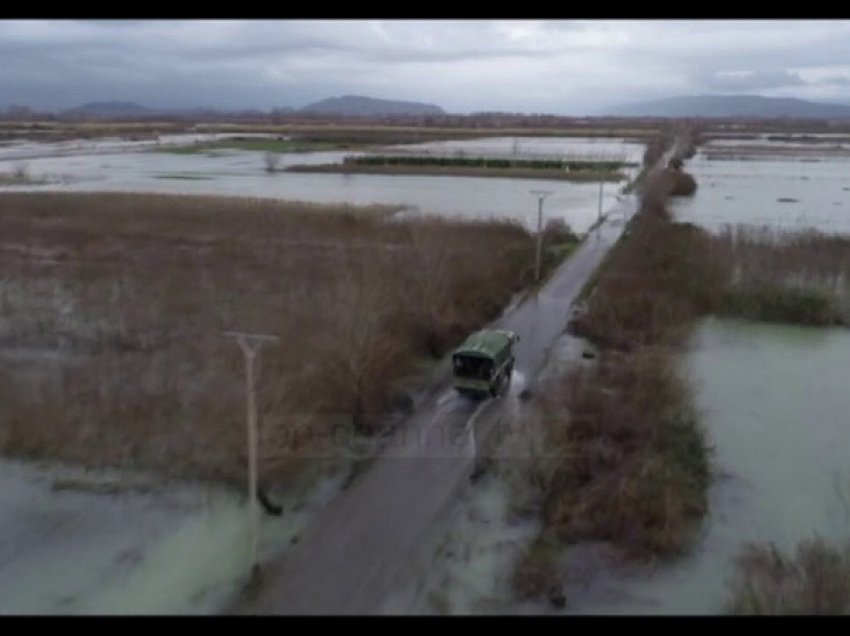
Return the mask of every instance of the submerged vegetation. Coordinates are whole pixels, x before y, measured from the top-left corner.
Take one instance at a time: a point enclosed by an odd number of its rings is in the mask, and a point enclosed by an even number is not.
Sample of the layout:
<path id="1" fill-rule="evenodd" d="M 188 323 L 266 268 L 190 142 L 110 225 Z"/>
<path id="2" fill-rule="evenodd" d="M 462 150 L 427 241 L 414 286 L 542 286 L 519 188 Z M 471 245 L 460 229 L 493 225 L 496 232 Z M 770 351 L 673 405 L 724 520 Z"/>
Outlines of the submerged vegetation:
<path id="1" fill-rule="evenodd" d="M 39 185 L 47 183 L 46 179 L 33 178 L 26 175 L 21 176 L 14 174 L 0 174 L 0 186 L 29 185 Z"/>
<path id="2" fill-rule="evenodd" d="M 17 185 L 39 185 L 47 183 L 47 179 L 34 177 L 29 174 L 28 166 L 22 162 L 14 165 L 12 171 L 8 173 L 0 173 L 0 186 Z"/>
<path id="3" fill-rule="evenodd" d="M 472 330 L 490 320 L 533 276 L 534 238 L 520 225 L 508 222 L 451 221 L 438 218 L 391 219 L 392 207 L 327 206 L 234 198 L 119 194 L 4 194 L 0 214 L 0 258 L 5 276 L 0 284 L 0 398 L 4 406 L 0 424 L 0 450 L 6 455 L 67 460 L 94 466 L 149 468 L 170 474 L 239 482 L 244 472 L 244 363 L 238 346 L 222 332 L 234 329 L 278 335 L 283 345 L 266 345 L 259 359 L 258 405 L 261 427 L 261 479 L 275 479 L 316 458 L 336 459 L 348 452 L 332 437 L 342 428 L 365 436 L 384 430 L 393 412 L 410 404 L 406 392 L 416 378 L 422 361 L 439 357 Z"/>
<path id="4" fill-rule="evenodd" d="M 518 562 L 514 581 L 517 594 L 529 597 L 551 592 L 560 547 L 580 541 L 608 542 L 628 558 L 650 559 L 683 553 L 707 509 L 707 492 L 710 482 L 710 451 L 697 415 L 688 383 L 677 369 L 677 354 L 700 317 L 711 314 L 813 325 L 848 324 L 848 239 L 810 232 L 780 233 L 733 227 L 716 236 L 690 224 L 674 223 L 664 205 L 669 196 L 693 194 L 697 186 L 678 164 L 668 168 L 648 177 L 640 210 L 584 294 L 586 304 L 570 322 L 570 330 L 598 347 L 597 362 L 575 368 L 559 379 L 550 380 L 533 404 L 533 416 L 543 437 L 542 448 L 525 473 L 544 527 L 539 538 Z M 764 553 L 756 551 L 750 559 L 746 592 L 738 593 L 750 607 L 764 606 L 765 576 L 784 579 L 770 583 L 777 588 L 790 585 L 785 579 L 815 576 L 779 560 L 767 569 Z M 798 560 L 823 559 L 824 549 L 812 543 Z"/>
<path id="5" fill-rule="evenodd" d="M 717 257 L 727 262 L 732 269 L 728 284 L 717 312 L 723 315 L 756 320 L 813 325 L 850 325 L 850 237 L 823 234 L 813 230 L 793 232 L 743 226 L 728 227 L 713 239 L 717 250 Z"/>
<path id="6" fill-rule="evenodd" d="M 694 522 L 706 514 L 709 473 L 707 447 L 695 413 L 687 383 L 678 376 L 671 354 L 663 349 L 646 349 L 628 355 L 604 353 L 597 366 L 569 374 L 549 390 L 549 400 L 540 405 L 545 436 L 556 452 L 539 466 L 535 478 L 543 493 L 542 510 L 544 525 L 560 542 L 570 543 L 581 540 L 609 541 L 623 548 L 629 556 L 647 557 L 681 552 L 684 548 Z"/>
<path id="7" fill-rule="evenodd" d="M 711 243 L 694 228 L 672 224 L 662 209 L 644 206 L 605 266 L 583 314 L 571 324 L 573 329 L 602 347 L 598 364 L 574 371 L 550 385 L 537 405 L 539 421 L 552 453 L 541 458 L 532 475 L 541 492 L 541 509 L 545 530 L 563 544 L 582 540 L 609 541 L 622 548 L 627 555 L 645 558 L 679 552 L 685 547 L 694 525 L 707 511 L 706 493 L 709 482 L 708 449 L 693 406 L 690 388 L 676 370 L 675 347 L 683 341 L 698 314 L 712 303 L 712 296 L 699 283 L 712 273 L 705 259 Z"/>
<path id="8" fill-rule="evenodd" d="M 629 233 L 614 249 L 587 302 L 586 309 L 570 322 L 573 333 L 587 338 L 599 346 L 624 351 L 629 351 L 647 346 L 680 344 L 688 334 L 694 320 L 698 315 L 715 310 L 721 297 L 727 273 L 716 246 L 707 233 L 692 225 L 674 224 L 662 212 L 644 210 L 630 226 Z"/>
<path id="9" fill-rule="evenodd" d="M 755 615 L 774 614 L 786 615 L 791 614 L 850 614 L 850 543 L 833 545 L 820 538 L 814 538 L 800 543 L 792 556 L 785 554 L 772 544 L 749 544 L 736 559 L 736 575 L 732 583 L 727 609 L 730 613 Z"/>
<path id="10" fill-rule="evenodd" d="M 694 407 L 688 382 L 678 373 L 675 352 L 701 311 L 712 305 L 713 297 L 701 282 L 716 276 L 707 256 L 712 242 L 696 228 L 672 224 L 663 205 L 670 190 L 663 172 L 648 178 L 641 208 L 609 256 L 587 297 L 585 310 L 571 322 L 571 329 L 600 346 L 597 363 L 575 369 L 558 378 L 549 380 L 531 407 L 535 425 L 542 437 L 541 448 L 524 471 L 531 494 L 530 508 L 537 510 L 543 525 L 539 538 L 518 562 L 514 578 L 515 592 L 524 599 L 547 593 L 551 599 L 560 547 L 580 541 L 605 541 L 619 548 L 626 558 L 649 559 L 681 553 L 687 546 L 700 519 L 706 514 L 710 473 L 709 450 Z"/>

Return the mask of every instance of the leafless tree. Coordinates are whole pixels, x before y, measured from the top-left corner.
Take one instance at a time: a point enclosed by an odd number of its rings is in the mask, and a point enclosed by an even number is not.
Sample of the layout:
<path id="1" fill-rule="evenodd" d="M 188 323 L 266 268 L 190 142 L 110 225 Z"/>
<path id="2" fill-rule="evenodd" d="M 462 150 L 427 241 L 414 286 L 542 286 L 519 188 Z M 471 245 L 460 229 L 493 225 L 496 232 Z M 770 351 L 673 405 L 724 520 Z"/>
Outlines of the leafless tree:
<path id="1" fill-rule="evenodd" d="M 264 159 L 266 167 L 266 171 L 270 173 L 274 172 L 277 170 L 281 160 L 281 154 L 271 151 L 265 153 Z"/>
<path id="2" fill-rule="evenodd" d="M 13 170 L 12 174 L 14 179 L 22 181 L 27 179 L 28 173 L 28 165 L 23 162 L 18 162 L 13 166 Z"/>

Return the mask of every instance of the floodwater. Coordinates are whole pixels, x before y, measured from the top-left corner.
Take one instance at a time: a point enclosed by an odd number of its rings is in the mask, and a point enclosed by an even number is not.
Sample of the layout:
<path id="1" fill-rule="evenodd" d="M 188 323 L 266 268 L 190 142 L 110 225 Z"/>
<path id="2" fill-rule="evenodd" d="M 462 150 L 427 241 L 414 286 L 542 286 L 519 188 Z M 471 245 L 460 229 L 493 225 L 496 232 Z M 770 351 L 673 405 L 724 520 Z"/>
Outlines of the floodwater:
<path id="1" fill-rule="evenodd" d="M 781 549 L 792 551 L 798 542 L 818 534 L 827 539 L 841 540 L 850 534 L 850 426 L 850 394 L 847 390 L 846 370 L 850 352 L 850 330 L 770 325 L 708 318 L 697 331 L 686 365 L 698 391 L 696 397 L 714 454 L 715 479 L 710 492 L 710 510 L 698 542 L 689 556 L 672 565 L 659 567 L 653 576 L 637 570 L 624 576 L 601 570 L 567 591 L 572 600 L 567 610 L 582 613 L 710 614 L 723 612 L 735 557 L 746 543 L 772 541 Z"/>
<path id="2" fill-rule="evenodd" d="M 671 206 L 678 220 L 694 223 L 711 230 L 716 230 L 727 224 L 755 224 L 790 230 L 812 228 L 827 232 L 850 232 L 850 147 L 843 157 L 828 155 L 823 144 L 795 142 L 795 147 L 807 149 L 805 159 L 788 154 L 788 145 L 781 142 L 758 141 L 759 146 L 764 152 L 752 157 L 741 151 L 738 159 L 712 159 L 711 149 L 717 142 L 713 142 L 688 161 L 685 169 L 696 177 L 699 189 L 694 197 L 683 197 L 674 201 Z M 751 140 L 728 141 L 724 148 L 732 150 L 754 144 Z"/>
<path id="3" fill-rule="evenodd" d="M 431 613 L 722 614 L 736 557 L 748 542 L 773 542 L 781 549 L 792 551 L 798 542 L 816 535 L 840 541 L 850 535 L 850 393 L 847 389 L 847 362 L 850 358 L 850 330 L 773 325 L 709 318 L 700 325 L 681 364 L 691 381 L 709 443 L 713 448 L 714 481 L 709 493 L 710 510 L 687 556 L 655 567 L 612 568 L 604 545 L 582 544 L 567 548 L 562 565 L 566 578 L 567 607 L 558 611 L 545 602 L 519 603 L 512 598 L 509 577 L 517 557 L 536 535 L 536 520 L 518 515 L 511 509 L 511 480 L 487 478 L 467 490 L 439 550 L 427 582 L 420 592 L 417 611 Z M 727 223 L 745 223 L 836 232 L 850 231 L 847 206 L 850 202 L 849 162 L 831 158 L 816 162 L 794 162 L 777 152 L 778 159 L 764 158 L 757 161 L 711 160 L 701 153 L 685 168 L 695 175 L 700 186 L 694 197 L 676 200 L 674 209 L 677 219 L 716 229 Z M 546 373 L 550 376 L 575 356 L 576 340 L 564 336 Z M 798 199 L 794 202 L 778 202 L 778 198 Z"/>
<path id="4" fill-rule="evenodd" d="M 177 133 L 160 135 L 157 139 L 132 139 L 113 137 L 101 137 L 90 139 L 74 139 L 56 142 L 45 142 L 26 140 L 14 140 L 0 144 L 0 161 L 13 160 L 18 162 L 36 158 L 56 156 L 69 156 L 85 154 L 108 154 L 118 152 L 139 152 L 159 148 L 164 148 L 211 142 L 234 135 L 226 135 L 214 133 Z M 264 133 L 240 133 L 238 137 L 265 138 L 275 138 L 281 136 Z"/>
<path id="5" fill-rule="evenodd" d="M 201 485 L 167 486 L 149 478 L 129 479 L 126 473 L 87 472 L 66 467 L 28 465 L 3 461 L 0 470 L 0 614 L 206 614 L 216 612 L 240 584 L 246 583 L 249 570 L 249 529 L 243 497 Z M 277 501 L 285 506 L 283 517 L 262 517 L 260 560 L 269 560 L 286 548 L 318 507 L 324 506 L 339 488 L 341 476 L 325 476 L 306 496 L 282 495 Z M 98 485 L 126 484 L 131 487 L 116 493 L 96 492 Z M 82 488 L 54 490 L 63 480 L 91 486 Z"/>
<path id="6" fill-rule="evenodd" d="M 97 492 L 98 482 L 125 483 L 128 475 L 96 473 L 62 467 L 0 462 L 0 614 L 79 614 L 208 613 L 217 611 L 246 577 L 248 565 L 248 536 L 244 497 L 198 485 L 174 486 L 150 482 L 139 491 Z M 545 217 L 561 216 L 580 232 L 597 219 L 599 185 L 529 180 L 266 173 L 263 153 L 231 150 L 200 154 L 149 153 L 153 142 L 99 141 L 44 144 L 29 142 L 7 144 L 0 148 L 0 174 L 24 165 L 30 177 L 48 179 L 47 186 L 6 187 L 2 190 L 119 191 L 240 195 L 324 202 L 397 203 L 416 211 L 468 217 L 518 218 L 530 225 L 536 223 L 537 203 L 528 191 L 536 188 L 554 191 L 545 203 Z M 267 561 L 287 548 L 309 521 L 341 488 L 342 475 L 329 475 L 307 493 L 281 493 L 275 500 L 286 508 L 282 518 L 263 518 L 261 560 Z M 281 164 L 337 162 L 347 153 L 283 154 Z M 55 481 L 67 479 L 96 487 L 55 491 Z M 608 209 L 616 195 L 616 185 L 605 184 L 603 205 Z M 200 141 L 209 137 L 161 138 L 161 144 Z M 534 140 L 523 139 L 523 146 L 534 150 Z"/>
<path id="7" fill-rule="evenodd" d="M 163 152 L 149 152 L 151 142 L 135 142 L 140 150 L 103 154 L 111 148 L 106 141 L 91 149 L 82 149 L 76 154 L 52 152 L 49 147 L 61 144 L 27 144 L 41 147 L 34 157 L 25 161 L 6 147 L 0 155 L 0 173 L 9 173 L 22 164 L 30 177 L 47 181 L 44 185 L 3 186 L 0 191 L 35 191 L 134 192 L 176 194 L 202 194 L 270 198 L 326 203 L 383 204 L 399 205 L 413 213 L 477 219 L 517 219 L 531 229 L 537 227 L 537 201 L 529 190 L 545 190 L 553 192 L 544 203 L 545 218 L 562 218 L 578 232 L 585 232 L 598 218 L 600 184 L 542 180 L 433 176 L 316 174 L 277 172 L 269 175 L 265 169 L 264 153 L 255 151 L 219 150 L 209 153 L 188 155 Z M 565 154 L 588 152 L 588 140 L 530 138 L 519 141 L 524 152 L 549 152 L 555 149 Z M 338 163 L 351 152 L 283 153 L 279 165 Z M 643 147 L 632 142 L 589 140 L 599 153 L 617 152 L 630 157 Z M 453 142 L 452 148 L 473 152 L 502 147 L 507 141 L 494 139 Z M 613 205 L 621 186 L 608 183 L 602 187 L 603 209 Z"/>
<path id="8" fill-rule="evenodd" d="M 709 494 L 710 511 L 688 556 L 652 569 L 638 566 L 614 569 L 605 558 L 605 547 L 584 544 L 566 549 L 562 566 L 567 578 L 567 607 L 557 611 L 544 602 L 519 603 L 512 599 L 510 577 L 516 559 L 540 529 L 535 518 L 518 515 L 511 507 L 510 482 L 489 475 L 464 491 L 418 597 L 417 613 L 587 614 L 722 614 L 735 557 L 748 541 L 774 541 L 780 549 L 793 550 L 798 541 L 817 535 L 838 540 L 850 534 L 850 399 L 846 381 L 846 365 L 850 355 L 850 331 L 752 323 L 707 318 L 697 331 L 682 366 L 696 389 L 696 399 L 713 453 L 715 479 Z"/>
<path id="9" fill-rule="evenodd" d="M 477 407 L 448 388 L 442 396 L 436 394 L 396 431 L 381 451 L 381 458 L 331 508 L 311 525 L 308 538 L 285 560 L 274 565 L 269 585 L 255 599 L 235 604 L 235 611 L 251 613 L 406 613 L 423 599 L 419 589 L 422 577 L 440 570 L 432 548 L 445 534 L 441 518 L 455 508 L 455 494 L 467 484 L 477 459 L 491 452 L 493 435 L 502 432 L 527 444 L 527 426 L 512 426 L 514 409 L 522 408 L 519 395 L 530 382 L 532 388 L 539 368 L 545 363 L 553 340 L 563 331 L 563 316 L 624 228 L 621 220 L 615 225 L 603 224 L 549 280 L 537 296 L 515 307 L 492 325 L 519 333 L 514 380 L 507 396 L 481 403 Z M 476 577 L 473 571 L 496 572 L 505 580 L 510 574 L 501 553 L 482 567 L 465 558 L 455 564 L 464 577 L 460 587 Z M 505 500 L 496 492 L 479 506 L 484 517 Z M 637 203 L 631 199 L 617 210 L 610 211 L 612 218 L 632 216 Z M 481 493 L 476 490 L 466 500 L 478 507 Z M 451 586 L 438 584 L 443 593 L 451 591 Z M 528 455 L 528 447 L 517 451 L 522 458 Z M 516 527 L 517 537 L 525 533 L 524 527 Z"/>
<path id="10" fill-rule="evenodd" d="M 576 160 L 615 161 L 641 163 L 644 150 L 643 143 L 614 138 L 570 137 L 496 137 L 468 140 L 451 140 L 386 147 L 390 149 L 420 154 L 452 155 L 462 153 L 469 156 L 493 157 L 514 156 L 521 159 L 524 155 L 533 156 L 547 155 L 569 158 Z"/>

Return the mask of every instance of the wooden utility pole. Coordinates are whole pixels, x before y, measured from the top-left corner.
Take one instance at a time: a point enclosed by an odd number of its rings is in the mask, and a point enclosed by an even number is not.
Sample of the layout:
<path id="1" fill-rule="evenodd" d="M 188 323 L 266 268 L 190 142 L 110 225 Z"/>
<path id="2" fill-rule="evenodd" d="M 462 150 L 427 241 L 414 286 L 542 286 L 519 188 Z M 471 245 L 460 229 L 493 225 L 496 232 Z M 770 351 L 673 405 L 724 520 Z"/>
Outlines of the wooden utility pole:
<path id="1" fill-rule="evenodd" d="M 538 198 L 538 217 L 537 238 L 535 268 L 535 281 L 539 281 L 541 276 L 542 228 L 542 218 L 543 200 L 553 192 L 551 191 L 535 190 L 531 190 L 530 193 Z"/>
<path id="2" fill-rule="evenodd" d="M 602 216 L 603 200 L 603 189 L 604 181 L 600 181 L 599 188 L 598 214 L 598 221 L 601 221 Z"/>
<path id="3" fill-rule="evenodd" d="M 250 535 L 250 556 L 251 572 L 254 576 L 259 570 L 258 556 L 259 538 L 259 514 L 257 494 L 258 486 L 257 448 L 258 442 L 256 403 L 255 368 L 254 361 L 264 343 L 277 341 L 279 337 L 271 335 L 240 332 L 224 332 L 226 336 L 235 338 L 244 354 L 246 367 L 247 429 L 248 459 L 248 504 Z"/>

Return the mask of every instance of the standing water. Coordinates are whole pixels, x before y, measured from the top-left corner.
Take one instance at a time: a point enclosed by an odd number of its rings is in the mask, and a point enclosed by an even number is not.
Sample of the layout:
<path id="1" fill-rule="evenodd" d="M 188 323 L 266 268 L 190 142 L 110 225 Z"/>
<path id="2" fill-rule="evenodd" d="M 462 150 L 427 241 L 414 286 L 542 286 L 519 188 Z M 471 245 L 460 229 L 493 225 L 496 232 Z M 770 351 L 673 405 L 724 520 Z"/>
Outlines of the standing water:
<path id="1" fill-rule="evenodd" d="M 0 614 L 215 614 L 247 580 L 250 569 L 248 521 L 244 498 L 209 486 L 163 484 L 149 479 L 128 483 L 128 474 L 98 474 L 62 467 L 39 467 L 3 461 L 0 472 Z M 260 563 L 271 560 L 288 547 L 317 508 L 325 505 L 339 488 L 344 474 L 322 478 L 307 493 L 283 493 L 278 502 L 284 506 L 284 516 L 262 518 Z"/>
<path id="2" fill-rule="evenodd" d="M 709 494 L 710 510 L 687 556 L 649 568 L 642 566 L 615 568 L 604 558 L 604 546 L 578 545 L 565 549 L 566 607 L 557 611 L 544 602 L 518 603 L 512 597 L 510 581 L 516 559 L 540 529 L 536 520 L 513 513 L 506 481 L 489 475 L 466 490 L 436 551 L 426 582 L 417 593 L 417 602 L 403 611 L 442 613 L 712 614 L 723 613 L 735 557 L 748 542 L 774 542 L 781 549 L 792 550 L 799 541 L 817 534 L 829 540 L 850 536 L 850 419 L 850 393 L 846 389 L 846 362 L 850 357 L 850 331 L 747 323 L 729 320 L 707 319 L 699 328 L 681 365 L 695 387 L 697 405 L 713 452 L 715 478 Z"/>
<path id="3" fill-rule="evenodd" d="M 321 203 L 377 204 L 398 205 L 415 214 L 432 214 L 471 219 L 515 219 L 534 230 L 537 222 L 537 203 L 529 190 L 544 189 L 554 191 L 545 204 L 545 218 L 561 218 L 579 233 L 585 232 L 597 219 L 599 200 L 599 184 L 527 179 L 408 175 L 299 173 L 280 171 L 268 174 L 263 152 L 225 149 L 189 154 L 150 151 L 149 147 L 128 148 L 109 154 L 111 146 L 102 141 L 95 154 L 90 148 L 80 148 L 77 153 L 61 144 L 30 144 L 20 152 L 0 152 L 0 175 L 10 174 L 20 165 L 36 183 L 0 186 L 0 191 L 127 192 L 255 197 Z M 643 150 L 641 145 L 620 140 L 546 139 L 526 138 L 521 140 L 523 152 L 554 152 L 567 156 L 576 155 L 598 159 L 631 160 Z M 281 169 L 297 164 L 339 163 L 354 152 L 282 153 L 279 164 Z M 452 150 L 487 154 L 503 148 L 506 140 L 497 139 L 450 142 Z M 609 183 L 603 187 L 603 205 L 606 209 L 614 203 L 621 185 Z M 440 149 L 439 145 L 423 144 L 419 146 L 394 146 L 395 149 Z M 636 167 L 626 170 L 631 175 Z"/>
<path id="4" fill-rule="evenodd" d="M 710 614 L 723 612 L 736 556 L 748 542 L 773 542 L 782 550 L 793 550 L 798 542 L 817 534 L 829 540 L 850 537 L 850 465 L 847 460 L 850 455 L 850 394 L 847 390 L 846 367 L 850 354 L 850 331 L 706 319 L 695 336 L 685 365 L 696 390 L 696 399 L 713 453 L 714 481 L 710 493 L 710 509 L 699 538 L 689 555 L 648 575 L 642 570 L 624 576 L 604 570 L 571 587 L 569 612 L 596 613 Z"/>

